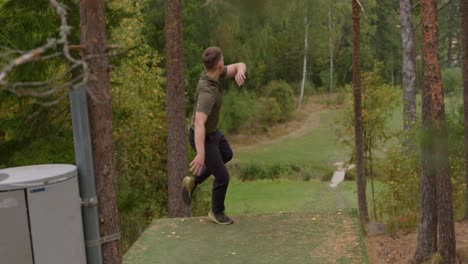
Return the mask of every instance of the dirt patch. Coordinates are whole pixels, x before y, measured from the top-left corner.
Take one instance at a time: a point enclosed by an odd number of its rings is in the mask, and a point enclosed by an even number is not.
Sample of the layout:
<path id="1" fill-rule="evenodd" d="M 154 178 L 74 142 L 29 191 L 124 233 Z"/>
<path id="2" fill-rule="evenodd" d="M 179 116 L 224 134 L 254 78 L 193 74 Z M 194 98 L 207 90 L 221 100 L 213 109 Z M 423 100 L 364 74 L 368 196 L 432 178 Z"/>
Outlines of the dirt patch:
<path id="1" fill-rule="evenodd" d="M 329 263 L 341 263 L 340 261 L 344 259 L 348 260 L 351 263 L 360 263 L 362 260 L 361 256 L 355 254 L 357 250 L 358 252 L 360 246 L 358 236 L 356 236 L 356 226 L 354 222 L 343 220 L 339 228 L 335 229 L 334 232 L 330 232 L 327 236 L 322 238 L 320 246 L 311 251 L 309 255 L 317 257 L 318 256 L 324 259 Z"/>
<path id="2" fill-rule="evenodd" d="M 370 264 L 382 264 L 386 263 L 399 264 L 407 264 L 414 255 L 417 239 L 417 234 L 415 230 L 414 232 L 406 233 L 401 232 L 392 237 L 384 235 L 385 236 L 374 236 L 366 238 L 366 244 Z M 464 262 L 468 261 L 468 221 L 464 221 L 455 223 L 457 244 L 457 250 Z"/>

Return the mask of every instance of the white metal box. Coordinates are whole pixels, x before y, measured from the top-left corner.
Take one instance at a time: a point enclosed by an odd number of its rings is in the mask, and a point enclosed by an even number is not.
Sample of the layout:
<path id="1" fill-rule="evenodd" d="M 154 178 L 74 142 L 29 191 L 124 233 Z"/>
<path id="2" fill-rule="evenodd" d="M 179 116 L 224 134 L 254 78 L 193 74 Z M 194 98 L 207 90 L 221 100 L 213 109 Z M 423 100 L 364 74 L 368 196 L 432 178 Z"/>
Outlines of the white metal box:
<path id="1" fill-rule="evenodd" d="M 86 260 L 81 212 L 81 200 L 79 195 L 76 166 L 71 165 L 39 165 L 13 168 L 0 170 L 0 263 L 5 264 L 85 264 Z"/>

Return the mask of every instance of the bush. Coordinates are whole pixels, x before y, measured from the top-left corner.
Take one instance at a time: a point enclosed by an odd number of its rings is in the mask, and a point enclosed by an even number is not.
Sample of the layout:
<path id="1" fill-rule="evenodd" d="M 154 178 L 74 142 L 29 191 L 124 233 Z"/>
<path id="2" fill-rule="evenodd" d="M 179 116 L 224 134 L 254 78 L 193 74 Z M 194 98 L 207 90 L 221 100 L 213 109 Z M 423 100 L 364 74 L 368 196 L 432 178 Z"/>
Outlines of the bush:
<path id="1" fill-rule="evenodd" d="M 259 163 L 250 163 L 246 165 L 240 166 L 240 170 L 239 177 L 242 181 L 250 181 L 268 179 L 277 179 L 283 176 L 290 175 L 290 174 L 299 172 L 301 170 L 298 166 L 290 164 L 279 164 L 267 165 Z"/>
<path id="2" fill-rule="evenodd" d="M 251 181 L 266 178 L 267 174 L 265 168 L 265 167 L 260 164 L 256 163 L 251 163 L 249 164 L 241 167 L 240 170 L 240 179 L 243 181 Z"/>
<path id="3" fill-rule="evenodd" d="M 348 170 L 346 171 L 345 176 L 345 180 L 348 181 L 355 181 L 356 179 L 357 172 L 356 168 L 352 168 L 354 169 Z"/>
<path id="4" fill-rule="evenodd" d="M 419 201 L 419 178 L 421 171 L 421 167 L 419 153 L 419 148 L 415 147 L 412 151 L 407 151 L 402 145 L 397 145 L 389 149 L 386 154 L 386 159 L 382 168 L 384 177 L 383 178 L 386 187 L 382 191 L 377 197 L 376 202 L 380 218 L 386 218 L 393 230 L 411 228 L 416 224 L 417 218 L 414 217 L 414 212 L 417 212 Z"/>
<path id="5" fill-rule="evenodd" d="M 250 119 L 255 115 L 253 115 L 256 105 L 256 97 L 253 92 L 241 91 L 232 89 L 227 92 L 223 97 L 223 104 L 220 115 L 220 123 L 219 125 L 220 129 L 226 132 L 231 133 L 239 132 L 240 128 Z"/>
<path id="6" fill-rule="evenodd" d="M 323 85 L 322 86 L 320 89 L 317 89 L 318 92 L 329 92 L 330 88 L 330 71 L 329 69 L 325 69 L 320 72 L 320 78 Z M 336 71 L 333 77 L 333 88 L 332 92 L 335 92 L 337 88 L 337 80 Z"/>
<path id="7" fill-rule="evenodd" d="M 300 170 L 301 179 L 304 181 L 309 181 L 314 177 L 313 173 L 308 170 Z"/>
<path id="8" fill-rule="evenodd" d="M 346 92 L 340 91 L 338 95 L 336 96 L 335 103 L 337 105 L 344 105 L 344 104 L 346 101 L 346 95 L 348 94 L 344 93 Z"/>
<path id="9" fill-rule="evenodd" d="M 314 86 L 312 82 L 306 81 L 304 85 L 304 95 L 313 95 L 317 93 L 317 89 Z M 301 88 L 302 82 L 297 82 L 292 85 L 294 94 L 295 96 L 299 96 L 301 92 Z"/>
<path id="10" fill-rule="evenodd" d="M 390 233 L 392 233 L 397 230 L 402 230 L 414 229 L 417 224 L 419 200 L 419 191 L 421 168 L 420 148 L 419 145 L 421 139 L 418 135 L 420 128 L 416 127 L 412 132 L 402 133 L 400 141 L 396 143 L 385 152 L 386 159 L 384 160 L 382 168 L 383 180 L 385 187 L 377 197 L 377 209 L 380 217 L 386 220 Z M 449 162 L 451 174 L 453 205 L 455 215 L 455 219 L 463 217 L 464 209 L 465 181 L 465 173 L 463 121 L 463 113 L 462 102 L 457 102 L 461 105 L 453 105 L 447 109 L 446 115 L 447 123 L 447 129 L 449 141 Z M 411 138 L 414 143 L 411 151 L 406 150 L 403 144 L 407 138 Z"/>
<path id="11" fill-rule="evenodd" d="M 294 109 L 294 95 L 291 86 L 285 82 L 281 81 L 273 81 L 264 87 L 264 95 L 259 98 L 255 92 L 251 91 L 233 89 L 228 91 L 223 98 L 223 106 L 221 112 L 219 128 L 228 133 L 237 133 L 243 128 L 247 128 L 252 132 L 263 131 L 267 130 L 270 125 L 280 122 L 287 121 L 291 116 Z"/>
<path id="12" fill-rule="evenodd" d="M 8 167 L 22 166 L 26 165 L 35 164 L 60 163 L 71 164 L 75 164 L 74 149 L 72 138 L 71 131 L 67 131 L 67 133 L 60 135 L 50 135 L 36 140 L 27 145 L 27 149 L 21 149 L 13 153 L 9 159 Z M 8 149 L 6 153 L 11 153 Z"/>
<path id="13" fill-rule="evenodd" d="M 462 81 L 462 74 L 461 69 L 457 67 L 458 68 L 448 68 L 443 70 L 442 73 L 442 80 L 444 91 L 446 94 L 455 93 L 460 93 L 462 89 L 463 86 Z"/>
<path id="14" fill-rule="evenodd" d="M 278 103 L 275 98 L 260 98 L 257 104 L 256 105 L 256 111 L 255 109 L 257 119 L 260 124 L 265 125 L 272 124 L 278 122 L 281 118 L 281 109 Z"/>
<path id="15" fill-rule="evenodd" d="M 330 169 L 327 170 L 323 172 L 323 173 L 320 179 L 323 182 L 330 182 L 332 179 L 334 172 L 334 170 L 330 168 Z"/>
<path id="16" fill-rule="evenodd" d="M 265 92 L 266 90 L 266 97 L 275 99 L 279 106 L 281 111 L 279 121 L 284 121 L 288 120 L 291 116 L 293 112 L 294 108 L 294 94 L 291 86 L 287 83 L 283 81 L 271 81 L 266 87 Z"/>

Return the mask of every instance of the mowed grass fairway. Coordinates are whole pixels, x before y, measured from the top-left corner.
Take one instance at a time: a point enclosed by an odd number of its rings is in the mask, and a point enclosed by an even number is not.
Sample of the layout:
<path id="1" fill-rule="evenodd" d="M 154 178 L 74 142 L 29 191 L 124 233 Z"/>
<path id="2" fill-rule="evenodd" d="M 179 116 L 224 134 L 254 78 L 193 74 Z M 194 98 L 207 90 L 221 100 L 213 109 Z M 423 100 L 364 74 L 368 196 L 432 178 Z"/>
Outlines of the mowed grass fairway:
<path id="1" fill-rule="evenodd" d="M 235 181 L 230 184 L 227 196 L 226 205 L 229 213 L 234 215 L 249 214 L 263 214 L 285 212 L 323 212 L 337 209 L 352 208 L 356 208 L 357 205 L 355 187 L 355 182 L 344 182 L 336 188 L 330 188 L 327 182 L 323 182 L 316 180 L 307 181 L 281 180 L 266 180 L 247 182 Z"/>
<path id="2" fill-rule="evenodd" d="M 289 264 L 310 263 L 314 264 L 335 263 L 354 263 L 358 264 L 367 263 L 367 259 L 359 230 L 355 211 L 341 211 L 335 210 L 324 214 L 304 213 L 291 213 L 237 216 L 235 225 L 221 226 L 209 222 L 204 218 L 174 219 L 163 219 L 154 221 L 139 240 L 124 257 L 124 264 L 151 264 L 161 263 L 168 264 L 177 263 L 183 264 L 202 263 L 225 264 Z"/>
<path id="3" fill-rule="evenodd" d="M 335 131 L 338 127 L 337 122 L 341 114 L 343 114 L 343 110 L 335 110 L 325 109 L 310 114 L 306 120 L 302 128 L 295 132 L 278 139 L 258 144 L 253 147 L 241 147 L 237 149 L 234 145 L 235 161 L 242 163 L 254 162 L 266 164 L 287 163 L 301 164 L 305 166 L 315 166 L 319 167 L 331 165 L 337 161 L 344 160 L 349 158 L 349 149 L 337 142 L 337 137 Z"/>

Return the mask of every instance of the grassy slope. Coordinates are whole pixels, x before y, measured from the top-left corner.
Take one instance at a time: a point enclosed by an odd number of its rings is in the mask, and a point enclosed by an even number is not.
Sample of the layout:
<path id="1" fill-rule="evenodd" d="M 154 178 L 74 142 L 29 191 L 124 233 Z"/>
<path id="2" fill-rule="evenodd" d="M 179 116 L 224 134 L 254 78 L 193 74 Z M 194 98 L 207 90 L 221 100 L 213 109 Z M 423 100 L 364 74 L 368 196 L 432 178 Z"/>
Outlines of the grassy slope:
<path id="1" fill-rule="evenodd" d="M 272 144 L 260 144 L 253 148 L 238 150 L 234 149 L 237 160 L 242 163 L 251 162 L 256 162 L 269 164 L 278 163 L 286 163 L 305 164 L 313 167 L 318 166 L 325 166 L 330 163 L 345 159 L 349 156 L 348 150 L 337 142 L 335 134 L 336 120 L 342 112 L 339 110 L 328 110 L 313 114 L 318 116 L 318 124 L 314 124 L 314 128 L 310 129 L 306 134 L 298 137 L 290 138 L 286 138 L 276 141 Z"/>
<path id="2" fill-rule="evenodd" d="M 322 182 L 316 179 L 306 182 L 299 179 L 295 181 L 288 175 L 284 175 L 290 180 L 242 182 L 233 178 L 228 192 L 226 204 L 228 212 L 233 214 L 266 213 L 312 211 L 324 211 L 339 208 L 357 208 L 356 182 L 344 182 L 335 189 L 328 188 L 328 182 Z M 287 137 L 283 139 L 257 145 L 253 148 L 242 148 L 238 151 L 234 149 L 236 158 L 241 164 L 251 162 L 267 164 L 282 163 L 300 164 L 310 170 L 312 175 L 321 175 L 322 170 L 326 172 L 333 168 L 332 163 L 349 159 L 350 149 L 336 141 L 336 135 L 337 123 L 344 111 L 339 109 L 326 109 L 310 114 L 319 116 L 313 119 L 318 123 L 312 125 L 301 135 L 297 137 Z M 402 108 L 397 106 L 387 128 L 394 130 L 402 128 L 402 120 L 401 116 Z M 369 208 L 372 208 L 371 197 L 371 187 L 370 182 L 367 187 Z M 383 187 L 380 183 L 376 182 L 376 194 Z"/>

